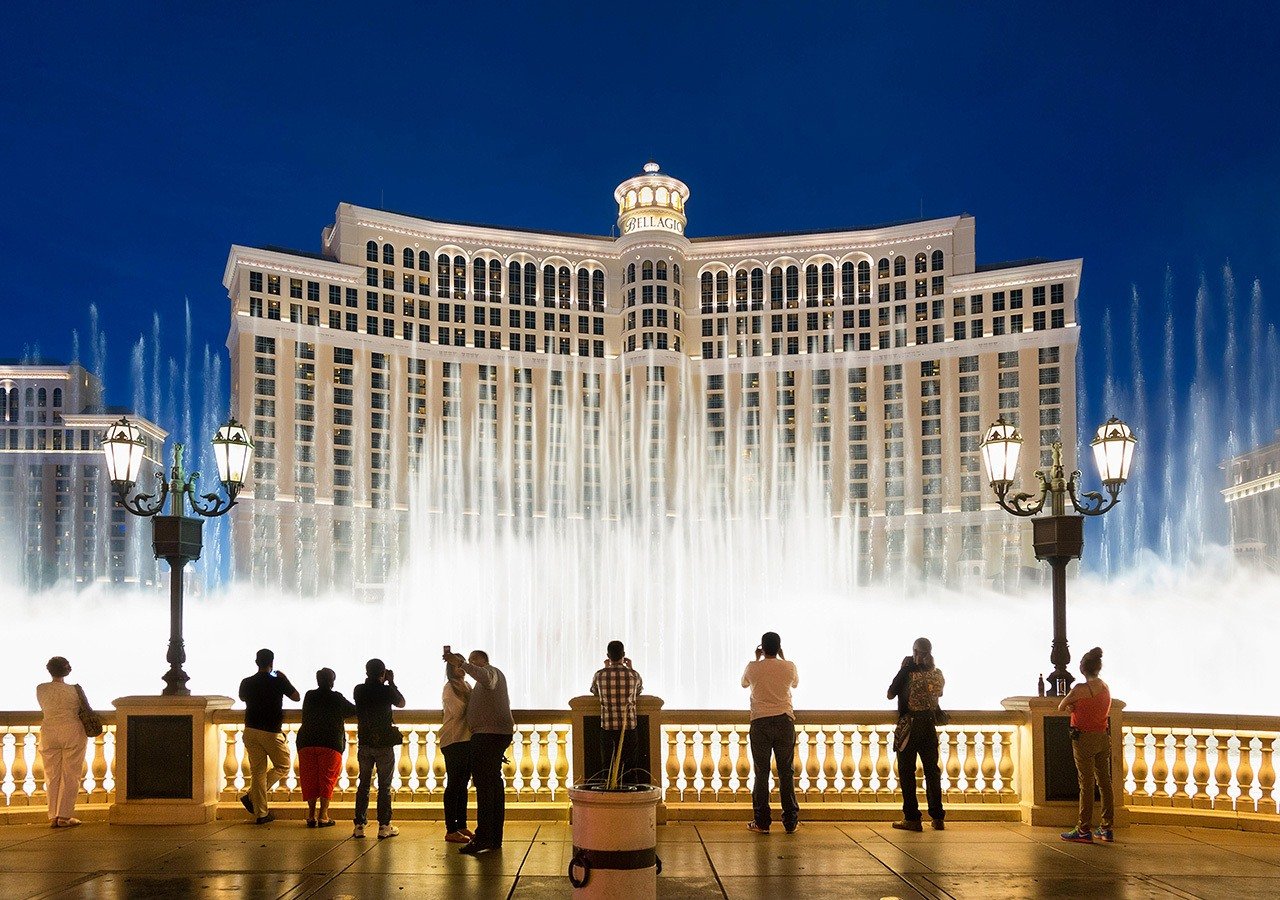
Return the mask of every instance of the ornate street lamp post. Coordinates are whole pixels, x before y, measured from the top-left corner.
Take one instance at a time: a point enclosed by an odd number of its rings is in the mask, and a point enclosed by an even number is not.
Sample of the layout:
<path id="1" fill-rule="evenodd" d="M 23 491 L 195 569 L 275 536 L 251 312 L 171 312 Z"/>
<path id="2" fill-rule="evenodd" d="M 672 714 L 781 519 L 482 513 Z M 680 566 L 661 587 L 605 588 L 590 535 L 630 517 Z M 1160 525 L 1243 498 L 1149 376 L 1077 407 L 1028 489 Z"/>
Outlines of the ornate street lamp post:
<path id="1" fill-rule="evenodd" d="M 1010 493 L 1016 474 L 1022 438 L 1016 427 L 1000 418 L 986 433 L 981 448 L 990 483 L 1001 508 L 1014 515 L 1024 517 L 1037 516 L 1049 502 L 1049 515 L 1033 520 L 1033 544 L 1037 559 L 1049 562 L 1052 572 L 1053 638 L 1050 660 L 1054 665 L 1048 692 L 1051 697 L 1066 694 L 1074 678 L 1066 668 L 1071 659 L 1066 636 L 1066 569 L 1069 562 L 1080 557 L 1083 547 L 1083 516 L 1101 516 L 1116 505 L 1122 487 L 1128 479 L 1137 440 L 1128 426 L 1114 416 L 1100 427 L 1091 443 L 1098 471 L 1109 499 L 1096 491 L 1081 493 L 1079 489 L 1080 471 L 1074 471 L 1067 477 L 1063 467 L 1061 442 L 1053 443 L 1051 467 L 1034 472 L 1040 486 L 1038 498 L 1027 492 Z M 1067 514 L 1065 510 L 1068 497 L 1078 515 Z"/>
<path id="2" fill-rule="evenodd" d="M 183 636 L 183 570 L 186 564 L 199 559 L 202 548 L 202 519 L 186 515 L 187 505 L 200 517 L 216 517 L 226 514 L 236 503 L 236 497 L 245 481 L 253 451 L 252 442 L 246 429 L 232 418 L 219 429 L 212 441 L 219 477 L 228 498 L 224 500 L 215 493 L 197 495 L 195 485 L 200 473 L 183 471 L 183 444 L 175 443 L 172 468 L 166 481 L 163 471 L 155 473 L 159 486 L 157 494 L 140 493 L 130 498 L 139 474 L 144 448 L 141 429 L 123 417 L 106 429 L 102 439 L 109 477 L 120 504 L 132 515 L 152 518 L 154 555 L 170 564 L 170 635 L 167 656 L 170 668 L 163 678 L 167 685 L 162 696 L 189 696 L 188 677 L 182 667 L 186 660 Z M 167 496 L 171 498 L 169 513 L 161 516 Z"/>

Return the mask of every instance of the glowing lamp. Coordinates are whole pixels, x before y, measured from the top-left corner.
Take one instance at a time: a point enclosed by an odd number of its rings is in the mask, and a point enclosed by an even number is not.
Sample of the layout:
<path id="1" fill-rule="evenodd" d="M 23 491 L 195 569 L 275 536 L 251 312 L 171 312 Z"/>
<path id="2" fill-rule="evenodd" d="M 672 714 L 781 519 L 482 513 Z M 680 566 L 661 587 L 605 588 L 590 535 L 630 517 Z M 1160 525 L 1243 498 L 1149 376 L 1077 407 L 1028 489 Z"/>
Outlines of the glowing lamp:
<path id="1" fill-rule="evenodd" d="M 106 459 L 106 464 L 109 477 L 114 485 L 127 489 L 136 482 L 140 471 L 144 447 L 141 430 L 129 421 L 125 416 L 118 421 L 110 425 L 103 434 L 101 442 Z"/>
<path id="2" fill-rule="evenodd" d="M 1015 480 L 1022 439 L 1016 427 L 1006 423 L 1002 416 L 988 430 L 980 446 L 989 481 L 994 486 L 1007 488 Z"/>
<path id="3" fill-rule="evenodd" d="M 253 445 L 247 430 L 232 418 L 218 430 L 212 441 L 215 459 L 220 479 L 233 496 L 245 482 L 253 452 Z"/>
<path id="4" fill-rule="evenodd" d="M 1091 444 L 1095 461 L 1101 480 L 1107 485 L 1123 485 L 1128 479 L 1137 440 L 1129 426 L 1115 416 L 1099 428 Z"/>

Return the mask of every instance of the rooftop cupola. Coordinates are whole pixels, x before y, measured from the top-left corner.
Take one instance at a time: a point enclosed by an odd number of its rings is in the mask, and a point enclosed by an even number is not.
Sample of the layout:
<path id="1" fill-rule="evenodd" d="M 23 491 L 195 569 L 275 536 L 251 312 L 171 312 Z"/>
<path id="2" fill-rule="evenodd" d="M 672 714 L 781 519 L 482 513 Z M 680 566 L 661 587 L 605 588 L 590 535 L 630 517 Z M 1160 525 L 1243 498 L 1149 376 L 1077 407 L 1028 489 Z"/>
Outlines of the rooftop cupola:
<path id="1" fill-rule="evenodd" d="M 684 236 L 686 221 L 685 208 L 690 194 L 688 186 L 681 181 L 661 172 L 659 164 L 651 160 L 643 166 L 643 172 L 624 181 L 615 190 L 615 199 L 618 205 L 618 228 L 623 236 L 637 233 L 655 231 Z"/>

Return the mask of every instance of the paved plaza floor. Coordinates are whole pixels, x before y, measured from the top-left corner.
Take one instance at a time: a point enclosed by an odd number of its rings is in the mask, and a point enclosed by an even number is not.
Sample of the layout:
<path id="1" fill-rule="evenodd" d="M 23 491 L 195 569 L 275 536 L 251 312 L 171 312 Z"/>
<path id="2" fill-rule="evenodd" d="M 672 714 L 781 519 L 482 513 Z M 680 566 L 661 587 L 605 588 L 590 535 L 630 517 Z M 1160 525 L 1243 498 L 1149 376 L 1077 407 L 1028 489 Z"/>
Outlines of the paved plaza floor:
<path id="1" fill-rule="evenodd" d="M 1190 827 L 1133 826 L 1121 832 L 1115 845 L 1075 846 L 1058 841 L 1057 830 L 1004 824 L 954 823 L 945 832 L 903 833 L 882 824 L 803 824 L 797 834 L 752 835 L 740 823 L 674 823 L 659 827 L 660 898 L 956 898 L 1280 898 L 1280 836 Z M 319 898 L 545 898 L 570 896 L 565 871 L 571 855 L 570 827 L 563 823 L 509 822 L 502 853 L 470 859 L 443 842 L 440 823 L 402 822 L 397 838 L 352 840 L 348 822 L 326 830 L 309 830 L 295 819 L 259 827 L 223 821 L 204 826 L 112 826 L 91 823 L 68 831 L 21 825 L 0 826 L 0 898 Z"/>

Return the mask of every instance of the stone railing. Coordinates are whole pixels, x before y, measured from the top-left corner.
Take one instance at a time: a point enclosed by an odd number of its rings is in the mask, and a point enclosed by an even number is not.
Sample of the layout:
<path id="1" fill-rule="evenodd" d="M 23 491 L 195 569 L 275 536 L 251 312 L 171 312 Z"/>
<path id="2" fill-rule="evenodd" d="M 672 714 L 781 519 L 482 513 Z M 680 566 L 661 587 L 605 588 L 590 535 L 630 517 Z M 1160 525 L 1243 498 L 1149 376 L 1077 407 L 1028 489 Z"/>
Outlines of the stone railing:
<path id="1" fill-rule="evenodd" d="M 1280 737 L 1280 717 L 1140 712 L 1124 712 L 1123 742 L 1125 803 L 1133 822 L 1149 822 L 1177 820 L 1212 824 L 1234 820 L 1233 824 L 1269 824 L 1279 831 L 1274 753 Z"/>
<path id="2" fill-rule="evenodd" d="M 1176 713 L 1122 712 L 1117 780 L 1122 785 L 1125 814 L 1130 822 L 1178 822 L 1280 831 L 1274 753 L 1280 738 L 1280 718 Z M 801 711 L 797 713 L 796 790 L 807 819 L 890 819 L 900 804 L 896 760 L 891 744 L 895 717 L 883 711 Z M 751 765 L 746 712 L 717 710 L 665 710 L 653 701 L 648 709 L 653 777 L 663 789 L 663 815 L 668 818 L 740 818 L 750 805 Z M 941 730 L 940 753 L 945 804 L 956 819 L 1024 820 L 1045 773 L 1031 713 L 1015 707 L 999 711 L 954 711 L 949 725 Z M 517 733 L 506 766 L 507 796 L 514 818 L 565 818 L 569 807 L 565 788 L 589 768 L 582 763 L 582 717 L 590 711 L 574 700 L 574 710 L 517 710 Z M 0 822 L 43 821 L 45 814 L 44 772 L 38 749 L 40 714 L 32 712 L 0 713 Z M 445 764 L 436 742 L 440 712 L 427 710 L 395 713 L 406 740 L 400 749 L 394 788 L 399 816 L 434 818 L 440 816 Z M 115 799 L 116 713 L 104 713 L 105 734 L 89 741 L 79 808 L 87 818 L 102 818 Z M 221 773 L 219 815 L 244 816 L 238 801 L 248 775 L 242 740 L 242 712 L 222 709 L 214 713 Z M 356 777 L 354 730 L 352 726 L 334 803 L 339 811 L 353 803 Z M 271 798 L 283 816 L 302 815 L 295 753 L 293 769 Z M 296 710 L 286 714 L 286 736 L 292 748 L 300 718 Z M 1069 817 L 1072 803 L 1058 804 L 1059 812 Z"/>

